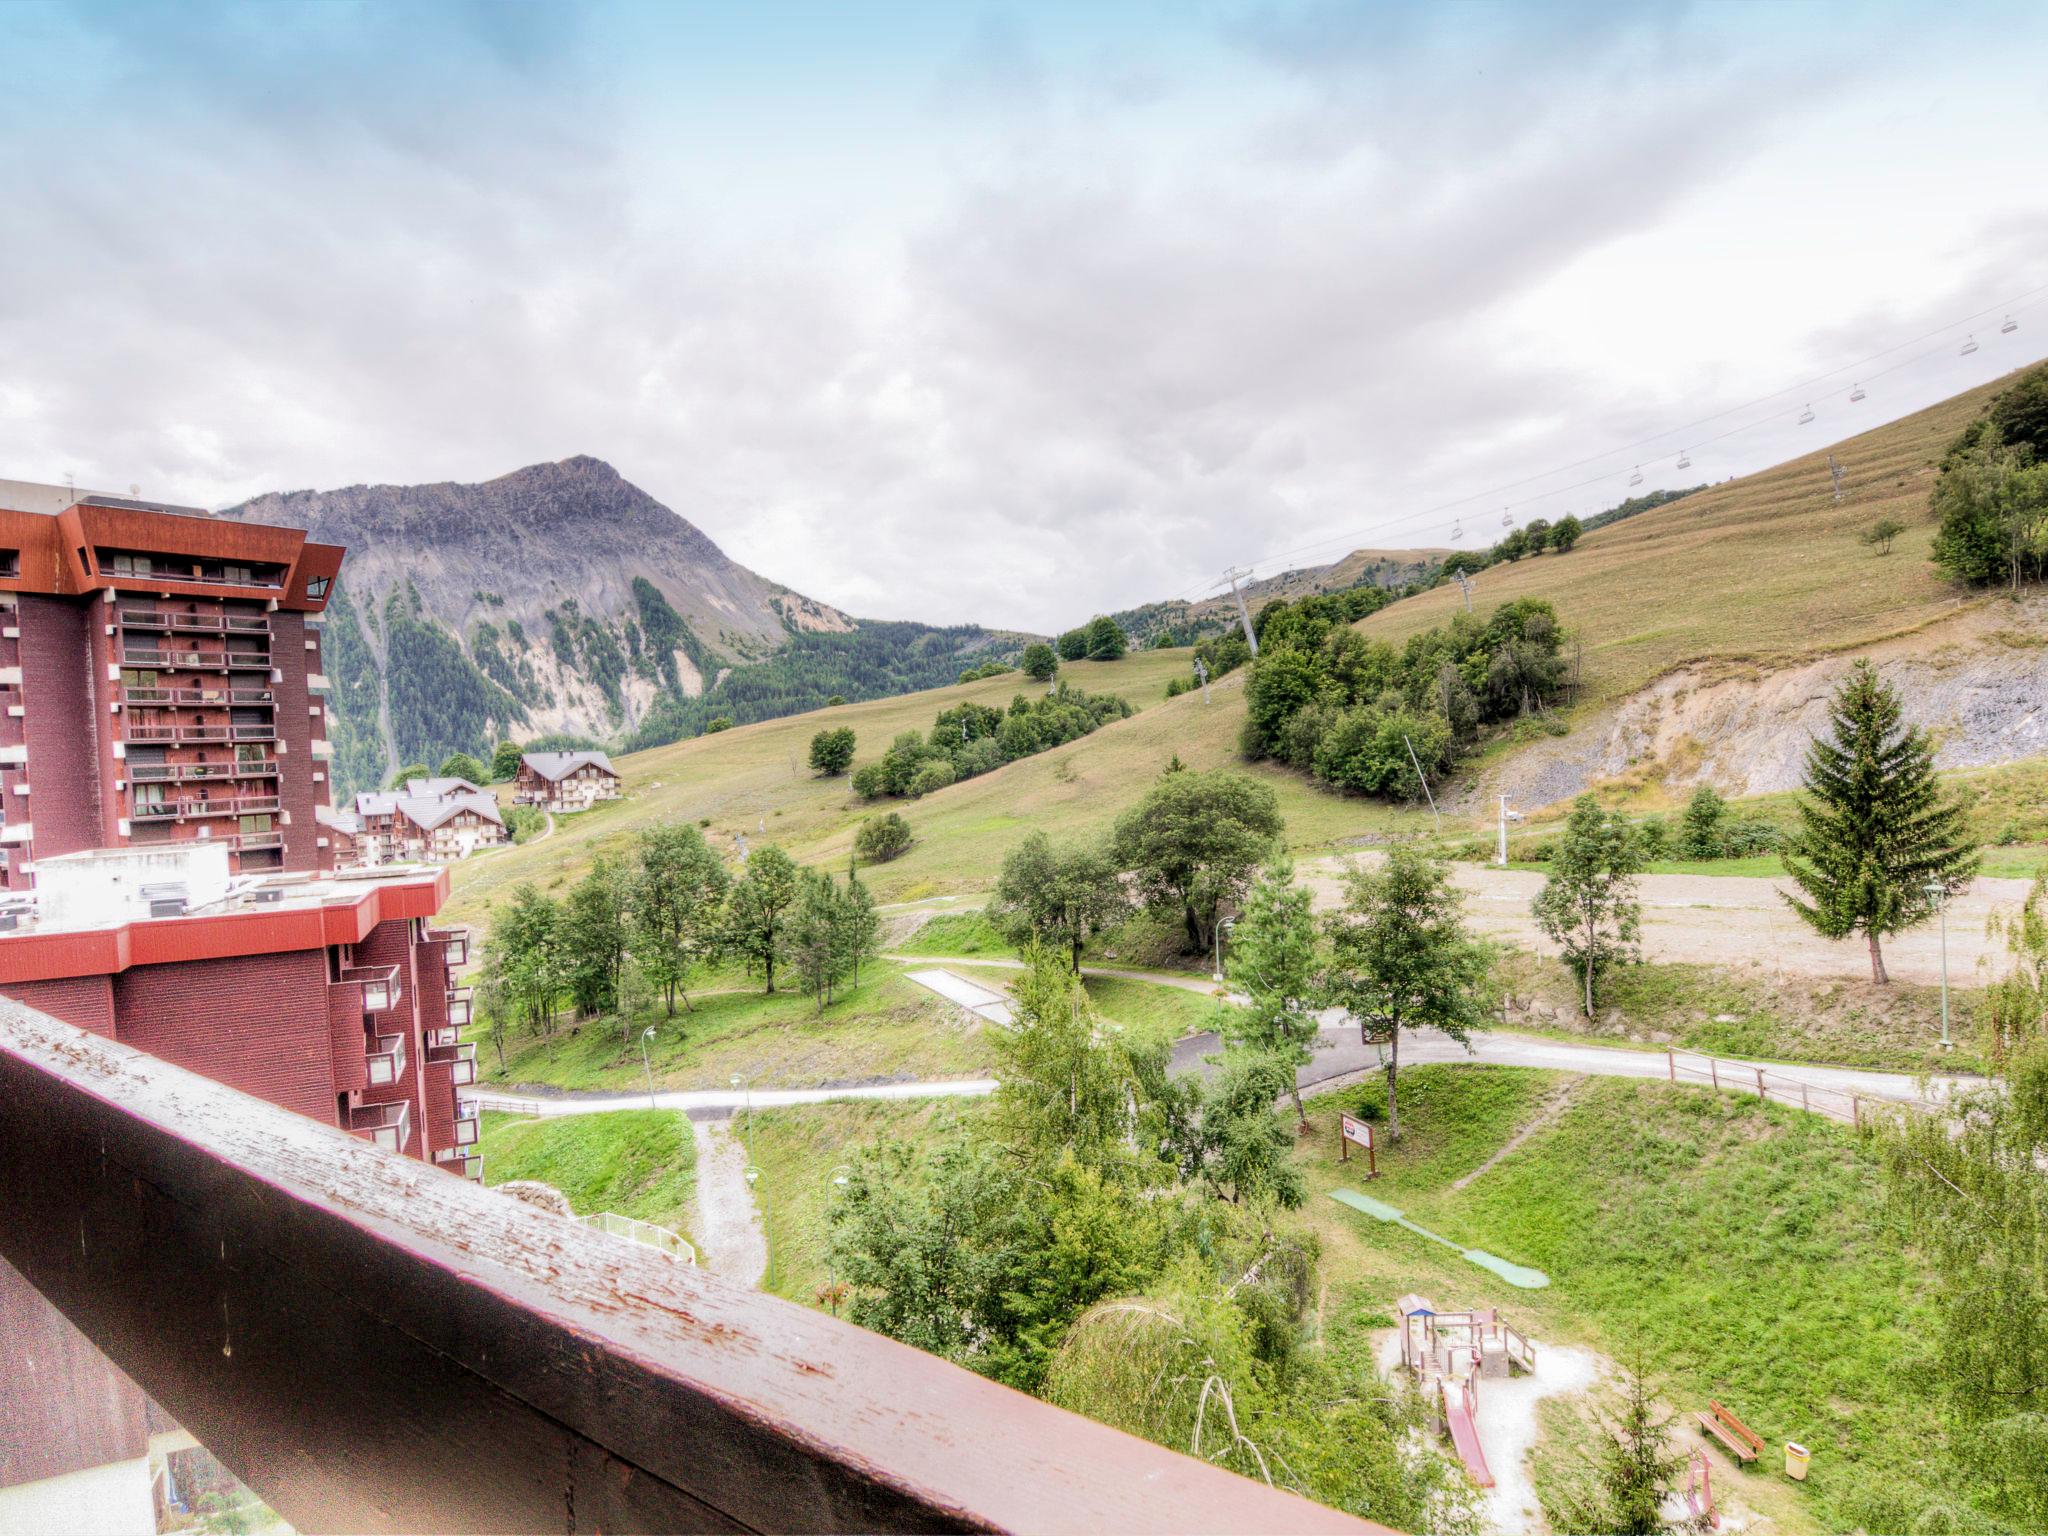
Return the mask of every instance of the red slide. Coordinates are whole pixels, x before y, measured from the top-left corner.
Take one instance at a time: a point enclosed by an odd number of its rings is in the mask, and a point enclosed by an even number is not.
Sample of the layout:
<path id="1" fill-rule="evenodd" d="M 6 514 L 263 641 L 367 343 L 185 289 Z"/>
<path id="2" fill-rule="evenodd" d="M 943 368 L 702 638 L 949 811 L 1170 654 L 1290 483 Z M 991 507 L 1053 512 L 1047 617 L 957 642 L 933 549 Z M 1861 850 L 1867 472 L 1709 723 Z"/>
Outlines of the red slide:
<path id="1" fill-rule="evenodd" d="M 1473 1403 L 1469 1381 L 1461 1384 L 1445 1384 L 1445 1417 L 1454 1445 L 1466 1468 L 1469 1477 L 1477 1487 L 1492 1488 L 1495 1482 L 1483 1454 L 1473 1418 Z"/>

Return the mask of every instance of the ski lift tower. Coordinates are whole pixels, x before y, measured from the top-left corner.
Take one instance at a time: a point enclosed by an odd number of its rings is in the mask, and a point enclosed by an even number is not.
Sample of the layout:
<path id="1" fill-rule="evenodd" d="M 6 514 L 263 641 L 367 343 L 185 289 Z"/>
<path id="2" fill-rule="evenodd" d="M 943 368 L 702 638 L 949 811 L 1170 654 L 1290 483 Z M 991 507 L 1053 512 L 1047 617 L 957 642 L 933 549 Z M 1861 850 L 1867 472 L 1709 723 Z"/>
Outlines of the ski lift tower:
<path id="1" fill-rule="evenodd" d="M 1233 567 L 1224 573 L 1224 579 L 1230 586 L 1239 611 L 1244 634 L 1252 656 L 1256 658 L 1258 654 L 1258 641 L 1251 622 L 1245 600 L 1238 583 L 1252 574 L 1249 568 Z"/>
<path id="2" fill-rule="evenodd" d="M 1199 656 L 1194 659 L 1194 670 L 1202 686 L 1204 702 L 1206 706 L 1210 702 L 1209 685 L 1209 672 L 1203 660 Z"/>
<path id="3" fill-rule="evenodd" d="M 1510 821 L 1520 822 L 1523 818 L 1520 813 L 1509 809 L 1509 798 L 1505 793 L 1498 796 L 1499 804 L 1499 811 L 1497 857 L 1496 861 L 1499 866 L 1505 868 L 1508 862 L 1508 825 Z"/>
<path id="4" fill-rule="evenodd" d="M 1467 573 L 1461 568 L 1454 573 L 1463 595 L 1464 609 L 1468 614 L 1472 611 L 1471 596 L 1472 584 Z"/>

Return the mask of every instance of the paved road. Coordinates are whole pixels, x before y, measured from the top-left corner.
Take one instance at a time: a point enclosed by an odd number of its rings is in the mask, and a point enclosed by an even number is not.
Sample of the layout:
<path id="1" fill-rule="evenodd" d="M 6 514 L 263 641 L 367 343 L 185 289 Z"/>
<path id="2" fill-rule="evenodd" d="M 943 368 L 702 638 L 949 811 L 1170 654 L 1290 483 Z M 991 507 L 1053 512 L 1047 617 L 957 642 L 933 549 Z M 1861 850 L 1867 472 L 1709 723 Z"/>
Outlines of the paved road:
<path id="1" fill-rule="evenodd" d="M 1661 1080 L 1669 1069 L 1665 1053 L 1598 1046 L 1498 1030 L 1474 1035 L 1471 1051 L 1437 1030 L 1404 1031 L 1401 1050 L 1402 1065 L 1459 1062 L 1522 1066 L 1603 1076 Z M 1872 1098 L 1899 1101 L 1946 1096 L 1957 1084 L 1973 1084 L 1975 1079 L 1941 1078 L 1931 1079 L 1924 1095 L 1920 1080 L 1906 1073 L 1771 1063 L 1719 1058 L 1722 1063 L 1753 1072 L 1760 1068 L 1774 1077 Z M 1302 1089 L 1362 1072 L 1383 1070 L 1384 1060 L 1378 1049 L 1360 1042 L 1356 1027 L 1325 1017 L 1316 1054 L 1296 1077 Z M 1184 1036 L 1173 1048 L 1172 1069 L 1182 1073 L 1202 1070 L 1202 1058 L 1221 1050 L 1221 1040 L 1212 1032 Z"/>
<path id="2" fill-rule="evenodd" d="M 1003 994 L 966 979 L 945 968 L 924 968 L 907 972 L 906 979 L 933 992 L 986 1022 L 1007 1026 L 1014 1023 L 1014 1013 L 1010 999 Z"/>

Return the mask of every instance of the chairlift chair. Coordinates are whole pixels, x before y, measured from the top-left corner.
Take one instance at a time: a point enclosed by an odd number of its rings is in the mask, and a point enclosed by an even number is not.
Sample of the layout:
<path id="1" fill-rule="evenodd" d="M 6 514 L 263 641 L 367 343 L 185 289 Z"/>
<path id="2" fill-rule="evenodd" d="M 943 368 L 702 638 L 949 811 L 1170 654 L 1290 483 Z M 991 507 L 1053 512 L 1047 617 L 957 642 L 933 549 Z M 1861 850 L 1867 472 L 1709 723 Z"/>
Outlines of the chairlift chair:
<path id="1" fill-rule="evenodd" d="M 1502 523 L 1503 528 L 1508 528 L 1513 526 L 1514 520 L 1512 513 L 1508 510 L 1504 508 L 1503 512 Z"/>
<path id="2" fill-rule="evenodd" d="M 1973 334 L 1966 339 L 1959 350 L 1959 356 L 1966 356 L 1979 351 L 1979 345 L 1974 339 Z"/>
<path id="3" fill-rule="evenodd" d="M 1811 424 L 1815 419 L 1815 413 L 1809 403 L 1797 419 L 1799 425 Z"/>
<path id="4" fill-rule="evenodd" d="M 2000 328 L 2001 334 L 2011 334 L 2018 329 L 2017 321 L 2010 315 L 2006 315 Z"/>
<path id="5" fill-rule="evenodd" d="M 1644 478 L 1638 465 L 1627 482 L 1629 486 L 1634 486 L 1642 484 Z"/>
<path id="6" fill-rule="evenodd" d="M 1676 462 L 1676 469 L 1683 470 L 1690 468 L 1692 463 L 1687 450 L 1682 450 Z"/>
<path id="7" fill-rule="evenodd" d="M 1849 399 L 1850 403 L 1860 402 L 1867 398 L 1867 393 L 1859 382 L 1852 389 Z"/>
<path id="8" fill-rule="evenodd" d="M 1461 541 L 1463 536 L 1462 522 L 1454 522 L 1454 527 L 1450 537 L 1453 542 L 1457 542 Z"/>

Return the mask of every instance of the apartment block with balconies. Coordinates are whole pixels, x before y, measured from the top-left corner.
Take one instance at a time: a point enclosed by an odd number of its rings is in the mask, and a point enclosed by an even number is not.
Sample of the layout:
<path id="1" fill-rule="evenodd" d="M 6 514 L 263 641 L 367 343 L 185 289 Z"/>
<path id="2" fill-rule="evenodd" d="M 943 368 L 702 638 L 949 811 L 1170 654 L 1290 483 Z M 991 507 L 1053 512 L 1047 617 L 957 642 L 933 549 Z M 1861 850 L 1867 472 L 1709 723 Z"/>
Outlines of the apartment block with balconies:
<path id="1" fill-rule="evenodd" d="M 97 495 L 31 497 L 36 488 L 0 481 L 0 887 L 19 889 L 32 885 L 34 860 L 94 848 L 209 842 L 227 847 L 238 874 L 332 867 L 332 855 L 315 811 L 328 802 L 328 730 L 317 626 L 344 552 L 307 541 L 303 531 L 215 518 L 201 511 Z"/>
<path id="2" fill-rule="evenodd" d="M 428 925 L 446 894 L 446 876 L 430 869 L 397 867 L 375 877 L 285 873 L 261 877 L 230 871 L 230 851 L 216 841 L 184 841 L 46 857 L 33 895 L 11 899 L 0 941 L 0 993 L 406 1155 L 477 1175 L 476 1121 L 456 1091 L 475 1080 L 474 1047 L 459 1038 L 469 1019 L 469 991 L 460 979 L 469 951 L 466 930 Z"/>

